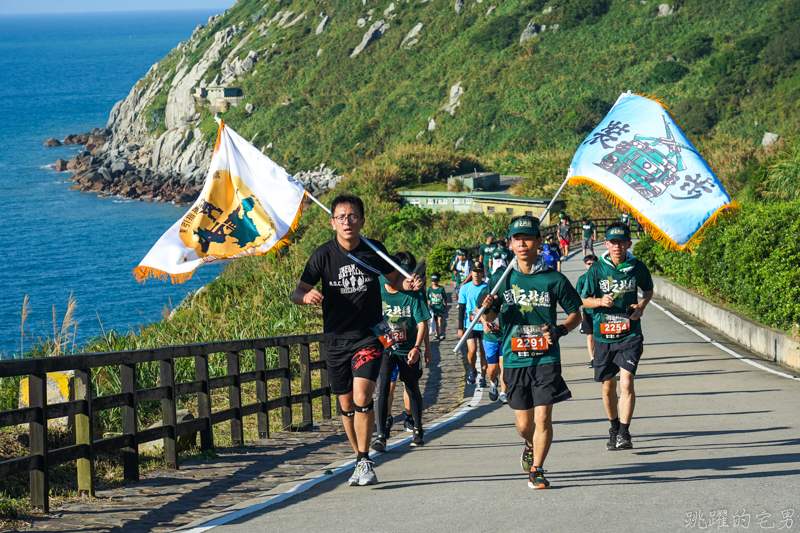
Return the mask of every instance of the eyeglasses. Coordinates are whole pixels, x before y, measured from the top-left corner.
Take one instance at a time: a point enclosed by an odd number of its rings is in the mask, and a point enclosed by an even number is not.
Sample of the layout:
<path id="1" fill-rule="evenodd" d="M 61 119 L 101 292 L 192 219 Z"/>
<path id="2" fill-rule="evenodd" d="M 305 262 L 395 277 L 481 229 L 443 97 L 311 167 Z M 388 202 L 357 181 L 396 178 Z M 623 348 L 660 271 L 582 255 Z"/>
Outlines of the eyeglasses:
<path id="1" fill-rule="evenodd" d="M 357 215 L 341 215 L 336 217 L 332 217 L 334 220 L 341 224 L 342 224 L 346 221 L 349 221 L 351 223 L 355 223 L 359 221 L 361 217 Z"/>

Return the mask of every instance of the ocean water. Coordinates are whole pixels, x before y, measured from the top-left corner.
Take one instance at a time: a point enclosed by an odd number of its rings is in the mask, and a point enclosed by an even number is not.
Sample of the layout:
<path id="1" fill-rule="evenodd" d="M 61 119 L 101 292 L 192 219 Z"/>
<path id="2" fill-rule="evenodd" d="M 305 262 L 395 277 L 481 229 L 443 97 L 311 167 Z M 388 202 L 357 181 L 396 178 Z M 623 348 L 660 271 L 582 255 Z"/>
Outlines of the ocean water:
<path id="1" fill-rule="evenodd" d="M 170 204 L 116 201 L 112 198 L 100 199 L 94 194 L 70 190 L 69 173 L 57 173 L 46 167 L 59 158 L 70 159 L 80 147 L 44 148 L 44 141 L 105 126 L 113 103 L 126 97 L 134 83 L 177 44 L 189 38 L 195 27 L 225 9 L 177 11 L 0 16 L 0 70 L 4 75 L 0 87 L 0 301 L 0 358 L 20 353 L 22 300 L 28 295 L 30 310 L 25 329 L 29 340 L 53 335 L 53 307 L 56 313 L 56 328 L 60 328 L 71 292 L 77 303 L 77 344 L 101 333 L 101 328 L 127 331 L 141 324 L 159 320 L 165 307 L 177 306 L 187 293 L 213 280 L 222 268 L 217 265 L 203 266 L 183 286 L 155 280 L 137 284 L 131 272 L 159 237 L 187 210 Z"/>

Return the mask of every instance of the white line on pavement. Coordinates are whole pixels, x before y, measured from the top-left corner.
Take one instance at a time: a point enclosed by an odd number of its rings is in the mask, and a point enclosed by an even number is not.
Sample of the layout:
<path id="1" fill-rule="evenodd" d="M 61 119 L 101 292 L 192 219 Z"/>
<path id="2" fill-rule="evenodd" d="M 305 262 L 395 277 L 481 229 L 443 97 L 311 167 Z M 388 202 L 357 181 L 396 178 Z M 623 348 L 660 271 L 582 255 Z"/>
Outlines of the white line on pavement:
<path id="1" fill-rule="evenodd" d="M 306 480 L 296 485 L 285 492 L 266 501 L 231 513 L 219 518 L 210 521 L 200 526 L 190 529 L 185 533 L 201 533 L 233 521 L 252 513 L 260 511 L 268 507 L 286 500 L 294 495 L 304 492 L 317 484 L 354 467 L 356 460 L 351 460 L 332 470 L 332 474 L 320 474 L 315 477 Z M 427 435 L 459 419 L 472 410 L 477 407 L 482 398 L 483 388 L 476 386 L 473 397 L 459 410 L 440 418 L 424 431 Z M 411 440 L 411 435 L 398 438 L 396 436 L 387 447 L 388 451 L 407 443 Z M 383 454 L 379 452 L 370 454 L 373 458 Z"/>
<path id="2" fill-rule="evenodd" d="M 660 310 L 668 316 L 694 333 L 706 341 L 740 360 L 758 368 L 779 376 L 795 380 L 800 379 L 794 376 L 781 372 L 775 370 L 755 362 L 744 357 L 709 337 L 679 318 L 657 303 L 651 300 L 651 304 L 656 306 Z"/>

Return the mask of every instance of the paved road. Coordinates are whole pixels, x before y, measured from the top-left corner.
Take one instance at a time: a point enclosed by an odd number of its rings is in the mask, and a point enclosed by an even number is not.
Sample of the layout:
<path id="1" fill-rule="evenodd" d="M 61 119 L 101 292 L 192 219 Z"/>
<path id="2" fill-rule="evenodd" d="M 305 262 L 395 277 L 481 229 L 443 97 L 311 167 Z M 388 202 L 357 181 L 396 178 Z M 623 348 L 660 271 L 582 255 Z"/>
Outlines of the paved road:
<path id="1" fill-rule="evenodd" d="M 708 343 L 652 305 L 644 315 L 645 352 L 636 382 L 637 404 L 632 428 L 635 450 L 606 452 L 608 425 L 600 398 L 600 385 L 593 382 L 583 336 L 576 332 L 563 340 L 563 367 L 574 398 L 554 407 L 555 439 L 545 466 L 552 490 L 531 491 L 518 463 L 522 444 L 513 426 L 513 411 L 483 395 L 478 406 L 456 421 L 429 434 L 424 448 L 411 449 L 407 443 L 375 459 L 380 483 L 372 487 L 348 487 L 346 482 L 352 469 L 324 479 L 306 491 L 212 529 L 219 533 L 274 531 L 582 531 L 613 532 L 672 531 L 708 528 L 787 531 L 800 530 L 800 383 L 750 366 Z M 706 334 L 747 357 L 748 352 L 659 300 L 655 300 Z M 574 282 L 585 268 L 578 258 L 566 262 L 564 270 Z M 468 387 L 464 395 L 472 397 L 474 387 Z"/>

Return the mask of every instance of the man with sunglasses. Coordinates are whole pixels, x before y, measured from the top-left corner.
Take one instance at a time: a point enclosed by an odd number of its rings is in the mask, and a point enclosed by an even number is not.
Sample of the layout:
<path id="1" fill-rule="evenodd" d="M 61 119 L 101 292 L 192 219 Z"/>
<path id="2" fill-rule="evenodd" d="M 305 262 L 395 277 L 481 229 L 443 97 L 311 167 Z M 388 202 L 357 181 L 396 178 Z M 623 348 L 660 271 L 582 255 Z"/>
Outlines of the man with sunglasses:
<path id="1" fill-rule="evenodd" d="M 333 199 L 331 225 L 337 236 L 315 250 L 308 261 L 291 299 L 296 305 L 322 305 L 325 356 L 332 392 L 336 396 L 344 428 L 357 457 L 356 468 L 349 481 L 350 486 L 377 484 L 374 465 L 369 458 L 370 440 L 375 419 L 373 395 L 384 349 L 396 349 L 391 330 L 384 321 L 379 278 L 382 274 L 396 290 L 417 291 L 422 288 L 422 280 L 417 274 L 406 279 L 362 240 L 360 232 L 365 223 L 363 202 L 358 196 L 343 194 Z M 379 241 L 372 241 L 375 246 L 388 256 L 385 248 Z M 321 292 L 313 288 L 321 280 Z"/>

